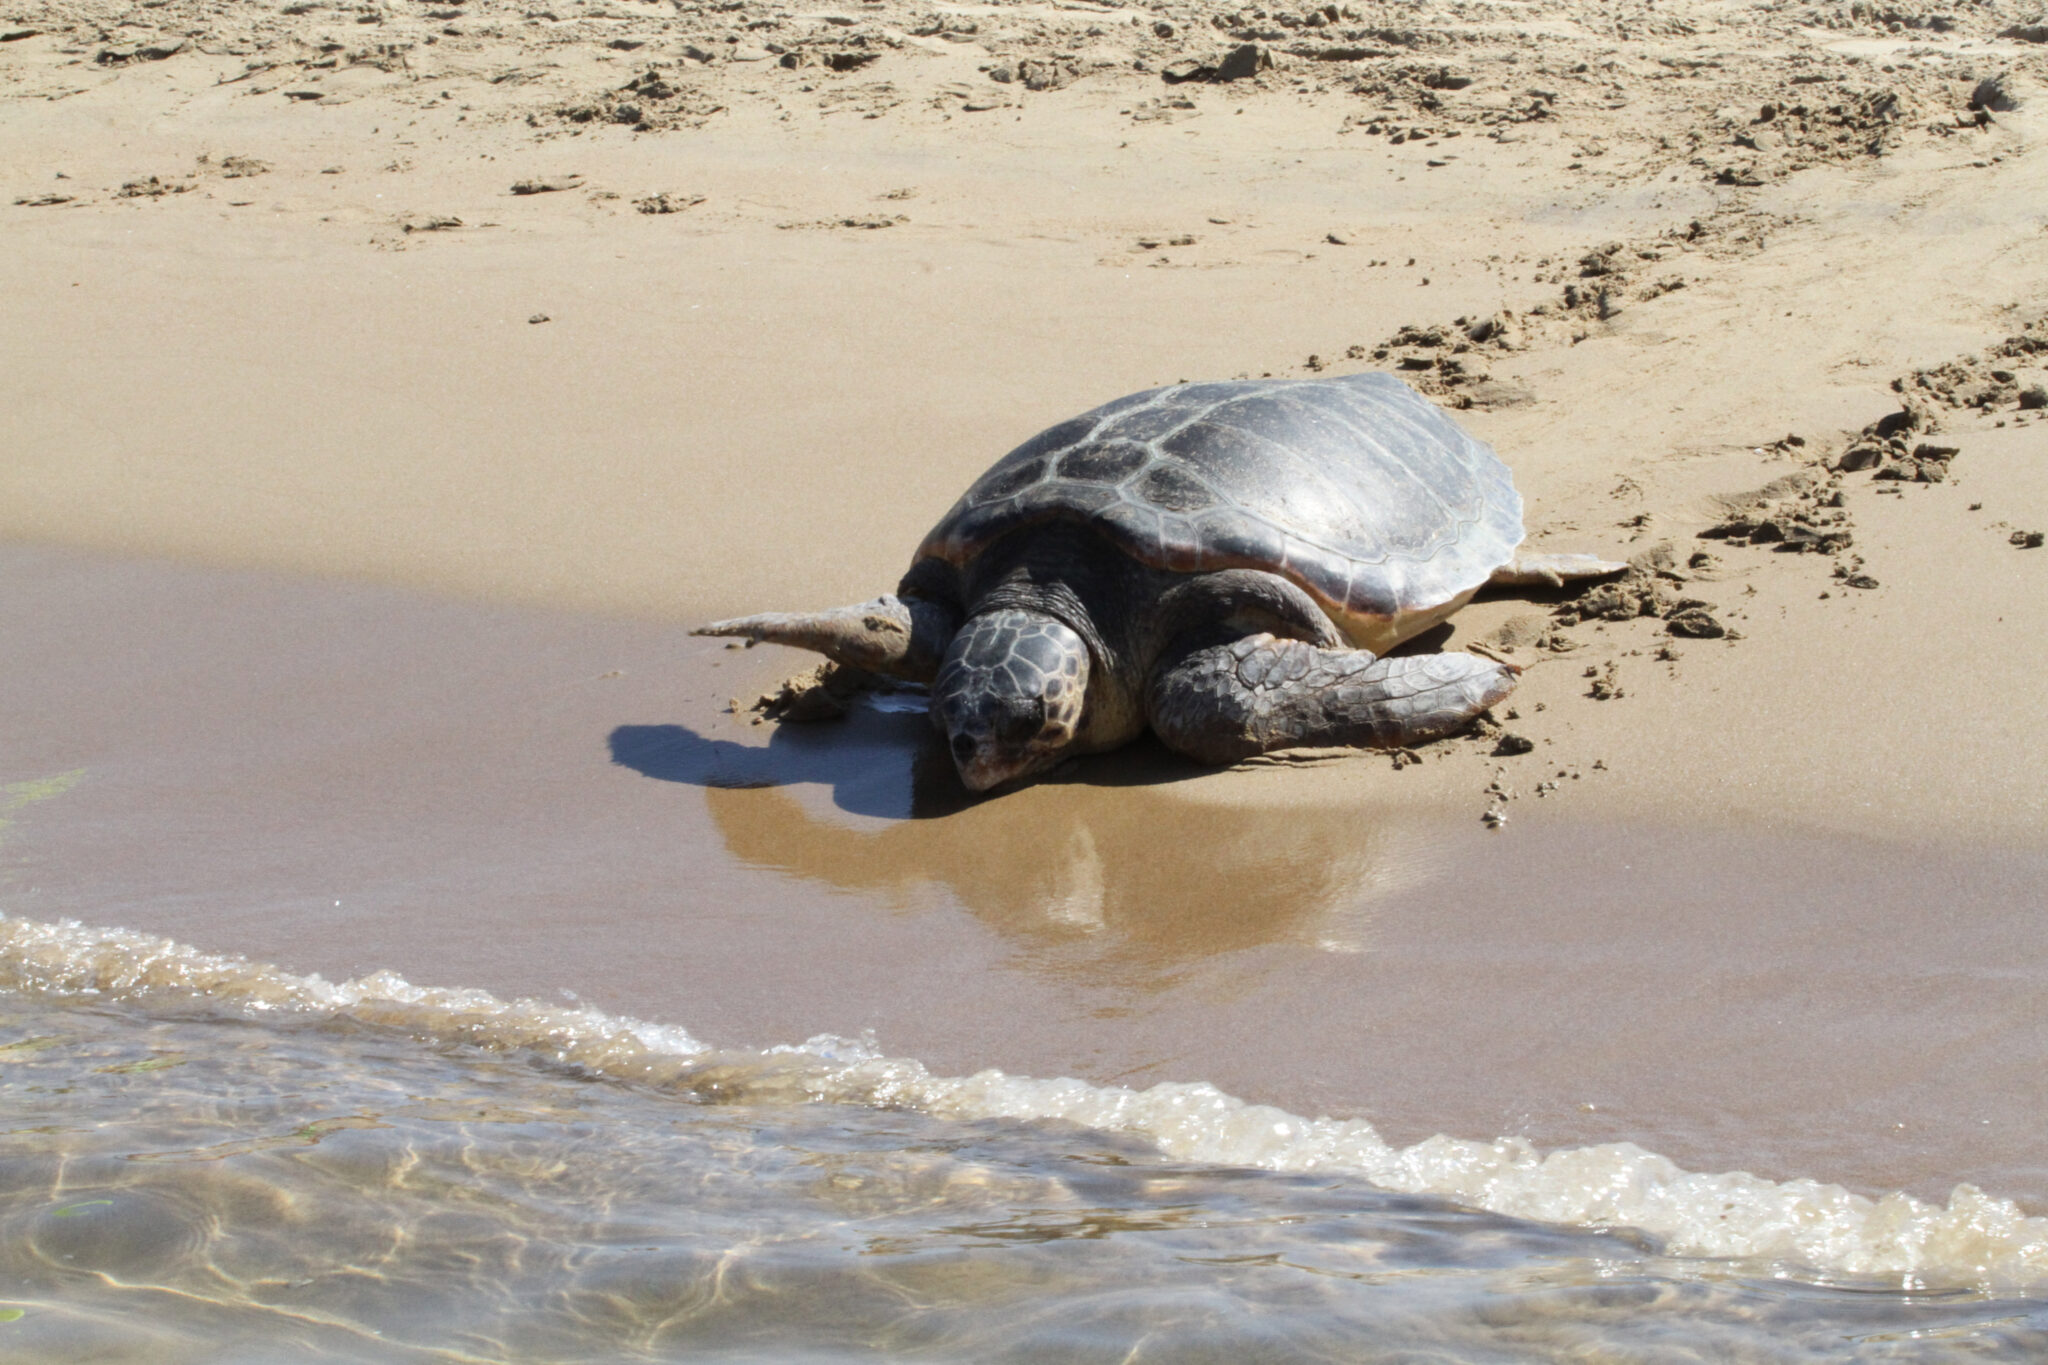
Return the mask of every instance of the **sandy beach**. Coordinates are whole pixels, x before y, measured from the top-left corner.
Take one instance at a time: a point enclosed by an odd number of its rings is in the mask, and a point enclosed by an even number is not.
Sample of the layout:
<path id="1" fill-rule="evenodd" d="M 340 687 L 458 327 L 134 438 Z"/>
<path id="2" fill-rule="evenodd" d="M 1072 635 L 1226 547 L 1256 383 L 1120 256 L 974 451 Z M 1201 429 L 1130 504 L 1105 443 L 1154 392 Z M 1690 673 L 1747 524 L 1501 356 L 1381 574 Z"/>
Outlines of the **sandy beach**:
<path id="1" fill-rule="evenodd" d="M 1568 652 L 1530 646 L 1524 728 L 1565 766 L 1606 762 L 1605 807 L 1990 842 L 2040 835 L 2039 741 L 2020 704 L 2043 659 L 2027 603 L 2045 562 L 2010 542 L 2044 523 L 2040 420 L 2019 393 L 2042 382 L 2045 169 L 2030 150 L 2041 51 L 2004 12 L 1940 23 L 1551 5 L 1450 9 L 1408 29 L 1375 12 L 1333 19 L 1036 7 L 825 14 L 591 6 L 554 18 L 483 6 L 462 15 L 173 5 L 123 19 L 23 12 L 9 45 L 8 461 L 0 469 L 0 531 L 20 541 L 349 578 L 685 624 L 742 610 L 829 605 L 890 588 L 926 527 L 993 456 L 1045 424 L 1122 392 L 1176 379 L 1402 367 L 1505 454 L 1529 503 L 1533 545 L 1660 559 L 1663 598 L 1706 600 L 1742 640 L 1674 641 L 1656 618 L 1567 629 Z M 1865 426 L 1911 410 L 1908 446 L 1956 447 L 1939 484 L 1829 473 Z M 1833 554 L 1697 538 L 1733 516 L 1795 513 L 1841 526 Z M 1461 615 L 1451 639 L 1544 637 L 1551 605 L 1495 601 Z M 1276 64 L 1244 81 L 1162 80 L 1244 33 Z M 1491 768 L 1472 759 L 1399 780 L 1402 801 L 1476 796 Z M 1022 61 L 1055 62 L 1054 89 L 994 78 Z M 1591 704 L 1581 677 L 1613 669 L 1626 705 Z M 667 97 L 620 94 L 653 71 Z"/>
<path id="2" fill-rule="evenodd" d="M 947 1076 L 987 1068 L 1113 1087 L 1196 1080 L 1293 1113 L 1369 1119 L 1390 1139 L 1522 1137 L 1542 1150 L 1631 1142 L 1687 1167 L 1943 1200 L 1961 1182 L 2048 1216 L 2042 1098 L 2048 631 L 2048 26 L 2024 4 L 1764 6 L 1492 0 L 1276 11 L 1197 4 L 634 3 L 15 5 L 0 29 L 0 779 L 0 910 L 125 928 L 342 979 L 376 971 L 672 1021 L 723 1047 L 864 1035 Z M 687 635 L 716 616 L 849 603 L 892 588 L 925 531 L 978 472 L 1037 429 L 1126 392 L 1183 379 L 1332 374 L 1394 369 L 1502 454 L 1527 502 L 1531 546 L 1630 560 L 1617 587 L 1483 596 L 1422 647 L 1484 647 L 1527 669 L 1493 726 L 1399 760 L 1317 751 L 1204 772 L 1147 743 L 985 802 L 965 798 L 919 716 L 862 706 L 840 723 L 762 724 L 750 704 L 809 660 Z"/>

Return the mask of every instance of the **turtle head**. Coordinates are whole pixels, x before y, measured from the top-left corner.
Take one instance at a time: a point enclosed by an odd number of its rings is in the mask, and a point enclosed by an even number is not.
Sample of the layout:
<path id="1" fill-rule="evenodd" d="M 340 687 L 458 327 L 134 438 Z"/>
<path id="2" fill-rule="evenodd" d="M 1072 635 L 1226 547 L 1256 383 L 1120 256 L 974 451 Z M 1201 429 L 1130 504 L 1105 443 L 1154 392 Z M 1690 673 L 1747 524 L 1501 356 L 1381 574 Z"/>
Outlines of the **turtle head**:
<path id="1" fill-rule="evenodd" d="M 1079 634 L 1053 617 L 1025 610 L 1003 609 L 975 615 L 952 638 L 933 686 L 932 718 L 945 736 L 964 784 L 975 792 L 1050 769 L 1070 751 L 1080 730 L 1090 669 L 1089 649 Z"/>

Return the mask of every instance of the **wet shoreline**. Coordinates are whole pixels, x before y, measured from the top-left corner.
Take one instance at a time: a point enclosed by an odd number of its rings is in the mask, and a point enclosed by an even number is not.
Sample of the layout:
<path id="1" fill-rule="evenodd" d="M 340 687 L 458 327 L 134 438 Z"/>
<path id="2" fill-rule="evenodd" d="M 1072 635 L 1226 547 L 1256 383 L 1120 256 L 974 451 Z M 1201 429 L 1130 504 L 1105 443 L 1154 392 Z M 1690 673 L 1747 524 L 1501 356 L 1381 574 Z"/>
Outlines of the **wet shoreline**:
<path id="1" fill-rule="evenodd" d="M 1523 1136 L 1543 1149 L 1632 1141 L 1695 1170 L 1744 1170 L 1942 1200 L 1959 1180 L 2048 1209 L 2032 1074 L 2048 1048 L 2030 1006 L 2043 971 L 2030 925 L 2044 857 L 1786 830 L 1580 818 L 1563 796 L 1527 799 L 1508 830 L 1489 833 L 1464 809 L 1392 786 L 1466 761 L 1389 776 L 1376 759 L 1202 777 L 1153 752 L 1119 755 L 1001 801 L 916 811 L 923 719 L 884 713 L 775 733 L 721 712 L 726 668 L 772 669 L 752 653 L 691 657 L 666 627 L 432 600 L 400 592 L 15 549 L 15 624 L 40 617 L 48 645 L 9 664 L 11 791 L 63 779 L 6 814 L 0 889 L 10 915 L 133 929 L 343 979 L 378 971 L 682 1022 L 707 1040 L 741 1047 L 839 1033 L 961 1076 L 984 1068 L 1126 1086 L 1195 1081 L 1293 1113 L 1370 1120 L 1390 1141 Z"/>

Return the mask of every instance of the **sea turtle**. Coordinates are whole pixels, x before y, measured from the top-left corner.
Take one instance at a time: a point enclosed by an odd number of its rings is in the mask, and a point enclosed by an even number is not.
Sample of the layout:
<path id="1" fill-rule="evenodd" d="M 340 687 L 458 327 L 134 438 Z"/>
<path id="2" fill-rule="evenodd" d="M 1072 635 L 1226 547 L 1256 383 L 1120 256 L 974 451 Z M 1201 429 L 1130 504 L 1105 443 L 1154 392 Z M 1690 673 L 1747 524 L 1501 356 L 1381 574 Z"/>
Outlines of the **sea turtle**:
<path id="1" fill-rule="evenodd" d="M 844 664 L 932 686 L 931 711 L 967 787 L 978 792 L 1050 769 L 1068 755 L 1114 749 L 1150 727 L 1167 746 L 1208 764 L 1305 745 L 1406 746 L 1454 733 L 1513 689 L 1516 669 L 1465 652 L 1380 657 L 1463 607 L 1482 586 L 1598 577 L 1626 568 L 1585 555 L 1520 555 L 1522 499 L 1495 453 L 1392 374 L 1362 373 L 1328 379 L 1184 383 L 1130 395 L 1048 429 L 1010 452 L 978 479 L 924 540 L 894 595 L 815 614 L 765 614 L 714 623 L 694 632 L 810 648 Z"/>

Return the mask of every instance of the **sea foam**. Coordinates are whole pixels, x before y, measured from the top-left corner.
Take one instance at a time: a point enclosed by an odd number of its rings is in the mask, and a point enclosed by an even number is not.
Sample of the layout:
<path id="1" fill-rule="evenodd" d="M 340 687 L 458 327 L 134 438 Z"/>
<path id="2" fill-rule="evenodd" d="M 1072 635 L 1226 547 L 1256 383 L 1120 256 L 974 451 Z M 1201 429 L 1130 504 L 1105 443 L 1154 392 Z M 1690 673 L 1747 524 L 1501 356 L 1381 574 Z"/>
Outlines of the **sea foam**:
<path id="1" fill-rule="evenodd" d="M 1204 1082 L 1166 1082 L 1142 1090 L 983 1071 L 963 1078 L 933 1075 L 921 1062 L 884 1055 L 871 1042 L 827 1036 L 755 1051 L 710 1048 L 681 1028 L 533 1000 L 504 1000 L 482 990 L 418 987 L 387 971 L 336 984 L 133 932 L 0 916 L 0 988 L 52 999 L 165 1012 L 199 1011 L 315 1022 L 329 1017 L 402 1032 L 426 1042 L 526 1053 L 605 1078 L 671 1088 L 699 1099 L 834 1103 L 910 1109 L 946 1119 L 1060 1120 L 1144 1138 L 1176 1160 L 1358 1177 L 1384 1189 L 1437 1197 L 1496 1213 L 1564 1225 L 1635 1227 L 1660 1239 L 1670 1255 L 1741 1261 L 1786 1274 L 1850 1278 L 1908 1289 L 1973 1288 L 1987 1293 L 2048 1287 L 2048 1221 L 1964 1183 L 1940 1206 L 1896 1192 L 1875 1200 L 1811 1178 L 1775 1182 L 1744 1173 L 1694 1173 L 1657 1154 L 1626 1142 L 1542 1152 L 1521 1138 L 1470 1140 L 1437 1136 L 1404 1148 L 1387 1143 L 1368 1120 L 1308 1118 L 1238 1099 Z"/>

